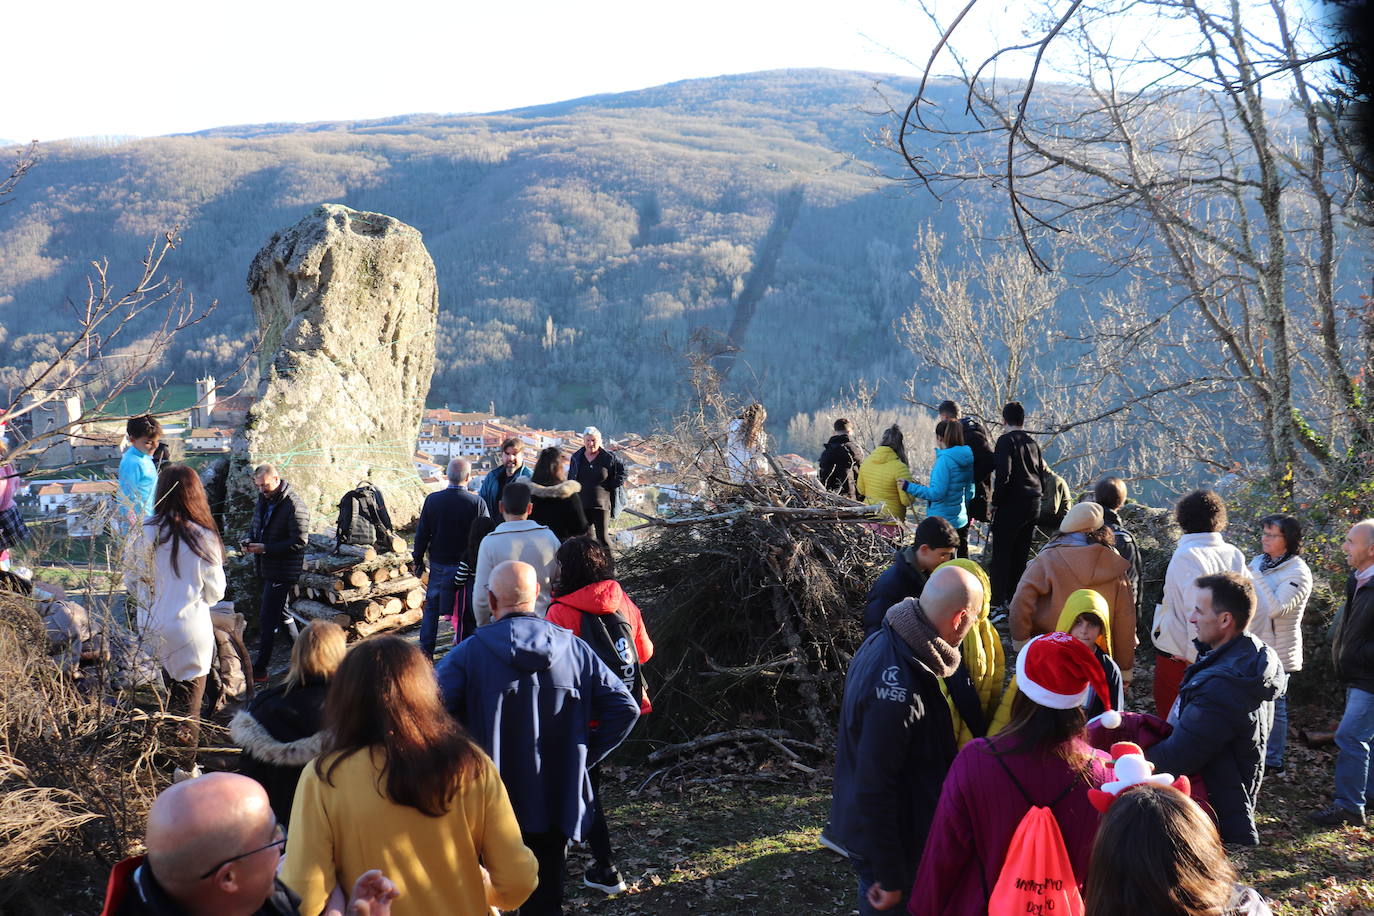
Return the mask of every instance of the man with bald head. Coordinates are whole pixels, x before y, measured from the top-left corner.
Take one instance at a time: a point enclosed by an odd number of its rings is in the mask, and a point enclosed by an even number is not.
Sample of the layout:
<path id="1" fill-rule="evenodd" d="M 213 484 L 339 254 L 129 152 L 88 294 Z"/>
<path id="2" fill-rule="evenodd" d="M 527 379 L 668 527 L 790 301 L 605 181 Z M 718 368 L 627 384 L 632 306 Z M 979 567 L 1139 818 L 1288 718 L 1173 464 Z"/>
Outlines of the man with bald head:
<path id="1" fill-rule="evenodd" d="M 541 585 L 534 566 L 512 559 L 497 564 L 485 580 L 492 621 L 446 655 L 435 668 L 445 705 L 498 765 L 526 843 L 539 860 L 539 885 L 520 910 L 521 916 L 561 916 L 564 861 L 567 839 L 581 840 L 590 826 L 593 794 L 588 771 L 626 738 L 639 715 L 639 706 L 618 675 L 606 666 L 587 643 L 536 613 Z"/>
<path id="2" fill-rule="evenodd" d="M 1347 690 L 1343 716 L 1336 732 L 1337 755 L 1333 805 L 1309 816 L 1314 823 L 1327 827 L 1365 823 L 1367 805 L 1374 802 L 1374 768 L 1371 764 L 1371 745 L 1374 741 L 1374 518 L 1357 522 L 1349 531 L 1342 547 L 1352 571 L 1347 583 L 1345 605 L 1332 628 L 1332 653 L 1337 680 Z"/>
<path id="3" fill-rule="evenodd" d="M 944 780 L 958 750 L 949 709 L 940 684 L 960 668 L 959 645 L 975 623 L 984 601 L 981 583 L 967 571 L 956 566 L 942 566 L 929 577 L 919 598 L 905 598 L 887 609 L 881 628 L 869 636 L 853 657 L 846 680 L 838 735 L 829 831 L 835 842 L 847 850 L 858 876 L 858 910 L 862 914 L 899 908 L 905 891 L 911 887 Z"/>
<path id="4" fill-rule="evenodd" d="M 265 791 L 258 782 L 234 773 L 213 773 L 172 785 L 157 798 L 148 815 L 145 837 L 146 854 L 120 863 L 111 874 L 103 915 L 113 916 L 296 916 L 299 899 L 275 877 L 286 838 L 274 815 Z M 374 870 L 358 878 L 347 913 L 362 916 L 387 916 L 390 900 L 396 896 L 394 885 Z M 341 892 L 331 899 L 336 913 L 344 907 Z"/>
<path id="5" fill-rule="evenodd" d="M 468 488 L 472 468 L 466 459 L 456 458 L 449 462 L 447 471 L 448 485 L 445 489 L 429 494 L 424 501 L 417 525 L 413 555 L 415 575 L 422 575 L 428 569 L 426 600 L 419 636 L 419 647 L 426 656 L 432 658 L 436 647 L 439 618 L 453 612 L 458 587 L 455 578 L 468 550 L 470 529 L 475 518 L 488 516 L 487 504 Z M 462 632 L 455 634 L 455 644 L 476 629 L 472 608 L 467 607 L 462 622 Z"/>

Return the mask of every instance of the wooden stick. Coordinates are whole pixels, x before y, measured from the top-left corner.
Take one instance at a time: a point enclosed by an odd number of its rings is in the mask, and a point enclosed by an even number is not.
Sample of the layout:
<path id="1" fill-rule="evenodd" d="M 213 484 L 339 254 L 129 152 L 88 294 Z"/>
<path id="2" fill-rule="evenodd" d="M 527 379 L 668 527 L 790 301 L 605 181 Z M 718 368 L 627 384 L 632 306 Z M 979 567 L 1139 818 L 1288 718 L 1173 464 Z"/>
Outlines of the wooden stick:
<path id="1" fill-rule="evenodd" d="M 766 741 L 776 738 L 786 737 L 787 733 L 782 730 L 769 730 L 745 728 L 710 734 L 679 744 L 666 746 L 653 752 L 646 758 L 649 763 L 657 763 L 667 759 L 696 751 L 719 744 L 732 741 L 749 739 Z"/>
<path id="2" fill-rule="evenodd" d="M 342 626 L 347 626 L 353 623 L 352 617 L 346 613 L 342 613 L 337 609 L 328 605 L 307 599 L 299 599 L 292 604 L 292 609 L 297 614 L 312 619 L 321 619 L 331 621 Z"/>
<path id="3" fill-rule="evenodd" d="M 423 609 L 415 609 L 399 614 L 386 616 L 373 623 L 362 622 L 354 624 L 354 632 L 361 638 L 396 629 L 399 629 L 419 623 L 423 616 Z"/>
<path id="4" fill-rule="evenodd" d="M 344 603 L 364 598 L 376 597 L 386 595 L 400 594 L 420 587 L 420 580 L 413 576 L 404 576 L 396 579 L 390 580 L 383 584 L 363 588 L 346 590 L 334 594 L 334 603 Z"/>
<path id="5" fill-rule="evenodd" d="M 843 506 L 810 508 L 802 508 L 778 506 L 748 506 L 708 515 L 669 519 L 657 519 L 626 529 L 632 531 L 652 527 L 674 527 L 701 524 L 738 518 L 747 515 L 757 515 L 763 517 L 777 516 L 784 520 L 804 519 L 858 521 L 871 519 L 883 510 L 881 503 L 874 505 L 847 507 Z"/>

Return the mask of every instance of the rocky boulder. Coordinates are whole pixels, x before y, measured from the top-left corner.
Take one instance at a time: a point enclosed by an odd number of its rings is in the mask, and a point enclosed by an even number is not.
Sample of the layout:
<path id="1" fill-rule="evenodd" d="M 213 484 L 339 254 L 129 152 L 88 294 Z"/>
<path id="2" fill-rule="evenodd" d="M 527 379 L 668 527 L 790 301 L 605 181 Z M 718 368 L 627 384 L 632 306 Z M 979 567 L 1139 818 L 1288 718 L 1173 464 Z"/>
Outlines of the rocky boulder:
<path id="1" fill-rule="evenodd" d="M 295 225 L 274 235 L 251 263 L 247 284 L 262 337 L 257 399 L 236 439 L 227 488 L 230 503 L 251 505 L 250 468 L 264 462 L 274 464 L 306 500 L 318 530 L 331 530 L 342 494 L 367 478 L 383 491 L 393 522 L 400 527 L 416 519 L 425 492 L 412 460 L 434 365 L 438 294 L 434 265 L 417 230 L 389 216 L 325 204 Z"/>

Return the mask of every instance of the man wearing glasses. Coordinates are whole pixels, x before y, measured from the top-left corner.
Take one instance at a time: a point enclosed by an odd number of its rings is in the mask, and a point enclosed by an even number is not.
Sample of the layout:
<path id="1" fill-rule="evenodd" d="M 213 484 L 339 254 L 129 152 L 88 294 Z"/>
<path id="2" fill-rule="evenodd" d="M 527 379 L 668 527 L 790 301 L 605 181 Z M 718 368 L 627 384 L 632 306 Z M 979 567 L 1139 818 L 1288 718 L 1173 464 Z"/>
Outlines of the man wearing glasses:
<path id="1" fill-rule="evenodd" d="M 214 773 L 172 785 L 157 798 L 149 813 L 145 837 L 146 855 L 122 861 L 111 874 L 103 916 L 181 916 L 194 913 L 209 916 L 297 916 L 299 899 L 275 877 L 286 839 L 285 829 L 276 821 L 266 793 L 257 782 L 237 774 Z M 388 916 L 395 886 L 376 870 L 359 877 L 346 911 L 352 916 Z M 342 893 L 337 889 L 328 912 L 340 913 L 344 907 Z"/>

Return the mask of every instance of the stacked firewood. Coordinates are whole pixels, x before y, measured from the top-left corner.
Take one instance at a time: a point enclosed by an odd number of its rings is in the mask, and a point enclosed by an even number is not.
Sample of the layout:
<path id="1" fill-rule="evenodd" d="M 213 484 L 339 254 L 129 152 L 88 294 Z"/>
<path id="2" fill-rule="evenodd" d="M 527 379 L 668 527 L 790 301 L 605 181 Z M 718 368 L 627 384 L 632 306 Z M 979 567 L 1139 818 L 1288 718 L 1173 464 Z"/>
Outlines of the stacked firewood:
<path id="1" fill-rule="evenodd" d="M 289 610 L 302 621 L 316 618 L 330 620 L 345 628 L 351 638 L 361 638 L 414 625 L 421 621 L 426 590 L 421 581 L 410 573 L 407 545 L 401 537 L 394 537 L 387 552 L 379 552 L 376 548 L 337 544 L 333 538 L 323 535 L 310 535 L 304 573 L 292 591 Z"/>

